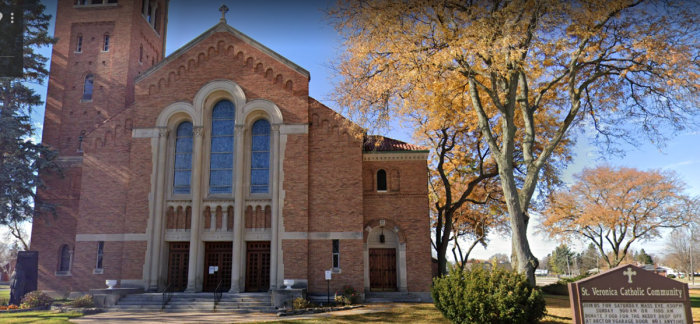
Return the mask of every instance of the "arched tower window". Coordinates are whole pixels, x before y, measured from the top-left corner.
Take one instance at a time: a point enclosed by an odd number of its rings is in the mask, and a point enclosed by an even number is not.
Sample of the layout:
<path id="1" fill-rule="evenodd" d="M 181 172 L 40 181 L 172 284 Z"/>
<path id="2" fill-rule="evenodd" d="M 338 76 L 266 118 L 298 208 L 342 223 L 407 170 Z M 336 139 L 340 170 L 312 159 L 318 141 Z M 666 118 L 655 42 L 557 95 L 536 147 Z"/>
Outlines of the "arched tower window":
<path id="1" fill-rule="evenodd" d="M 210 165 L 210 194 L 232 193 L 233 179 L 234 143 L 235 107 L 231 101 L 226 100 L 222 100 L 215 105 L 212 111 L 212 127 Z"/>
<path id="2" fill-rule="evenodd" d="M 387 175 L 385 170 L 381 169 L 377 172 L 377 191 L 387 191 Z"/>
<path id="3" fill-rule="evenodd" d="M 85 100 L 92 100 L 93 88 L 94 77 L 93 74 L 89 74 L 85 76 L 84 82 L 84 86 L 82 99 Z"/>
<path id="4" fill-rule="evenodd" d="M 69 245 L 64 245 L 61 247 L 60 254 L 59 267 L 58 271 L 65 272 L 69 271 L 70 269 L 70 250 L 68 246 Z"/>
<path id="5" fill-rule="evenodd" d="M 103 51 L 107 52 L 108 50 L 109 52 L 110 36 L 108 33 L 104 35 L 103 47 Z"/>
<path id="6" fill-rule="evenodd" d="M 175 155 L 174 180 L 173 185 L 173 194 L 190 194 L 192 159 L 193 135 L 193 124 L 188 121 L 179 124 L 176 132 Z"/>
<path id="7" fill-rule="evenodd" d="M 251 167 L 251 193 L 269 193 L 269 182 L 270 174 L 269 170 L 270 152 L 270 123 L 266 120 L 262 119 L 257 121 L 253 124 L 252 131 Z"/>
<path id="8" fill-rule="evenodd" d="M 82 42 L 83 38 L 82 34 L 78 34 L 77 38 L 76 51 L 77 52 L 79 53 L 82 52 Z"/>

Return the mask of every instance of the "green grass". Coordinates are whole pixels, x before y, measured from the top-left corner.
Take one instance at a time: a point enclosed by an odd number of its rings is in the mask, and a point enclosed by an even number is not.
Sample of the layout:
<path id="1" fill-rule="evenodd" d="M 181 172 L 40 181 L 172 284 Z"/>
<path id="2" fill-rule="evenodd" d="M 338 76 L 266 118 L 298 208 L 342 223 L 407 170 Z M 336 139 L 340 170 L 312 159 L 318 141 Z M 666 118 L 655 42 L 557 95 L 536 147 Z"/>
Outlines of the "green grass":
<path id="1" fill-rule="evenodd" d="M 9 299 L 10 294 L 10 290 L 0 290 L 0 299 L 4 298 L 8 298 Z"/>
<path id="2" fill-rule="evenodd" d="M 58 324 L 69 323 L 70 319 L 82 316 L 80 313 L 56 313 L 49 311 L 36 311 L 32 312 L 12 313 L 0 313 L 0 323 L 9 324 L 39 323 L 44 324 Z"/>

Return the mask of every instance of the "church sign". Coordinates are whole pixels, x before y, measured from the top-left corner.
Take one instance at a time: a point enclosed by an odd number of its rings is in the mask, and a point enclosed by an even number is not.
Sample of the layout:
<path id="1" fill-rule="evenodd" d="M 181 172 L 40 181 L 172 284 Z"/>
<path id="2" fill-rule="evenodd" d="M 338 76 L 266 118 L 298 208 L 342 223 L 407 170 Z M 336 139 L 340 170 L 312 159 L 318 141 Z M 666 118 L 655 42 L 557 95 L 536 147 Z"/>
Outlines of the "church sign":
<path id="1" fill-rule="evenodd" d="M 633 265 L 622 265 L 603 273 L 569 284 L 570 301 L 572 306 L 573 324 L 692 324 L 692 316 L 687 284 L 661 276 Z"/>

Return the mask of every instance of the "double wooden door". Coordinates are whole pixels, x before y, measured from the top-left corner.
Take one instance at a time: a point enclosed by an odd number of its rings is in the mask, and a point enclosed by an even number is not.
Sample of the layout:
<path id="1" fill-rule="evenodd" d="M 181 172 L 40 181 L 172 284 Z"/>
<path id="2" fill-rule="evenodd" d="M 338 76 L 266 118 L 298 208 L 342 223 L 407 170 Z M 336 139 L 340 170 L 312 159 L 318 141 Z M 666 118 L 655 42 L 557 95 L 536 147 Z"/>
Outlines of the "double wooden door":
<path id="1" fill-rule="evenodd" d="M 269 290 L 270 286 L 270 242 L 247 242 L 246 284 L 245 289 L 248 292 L 265 292 Z"/>
<path id="2" fill-rule="evenodd" d="M 397 249 L 369 249 L 370 286 L 370 290 L 377 291 L 397 291 L 396 250 Z"/>
<path id="3" fill-rule="evenodd" d="M 169 291 L 184 291 L 187 287 L 188 272 L 189 252 L 190 242 L 170 242 L 169 249 L 168 274 L 168 279 Z"/>
<path id="4" fill-rule="evenodd" d="M 221 282 L 222 291 L 226 292 L 230 290 L 231 286 L 232 256 L 232 242 L 206 242 L 205 247 L 205 263 L 204 274 L 203 291 L 210 292 L 215 291 L 217 286 Z"/>

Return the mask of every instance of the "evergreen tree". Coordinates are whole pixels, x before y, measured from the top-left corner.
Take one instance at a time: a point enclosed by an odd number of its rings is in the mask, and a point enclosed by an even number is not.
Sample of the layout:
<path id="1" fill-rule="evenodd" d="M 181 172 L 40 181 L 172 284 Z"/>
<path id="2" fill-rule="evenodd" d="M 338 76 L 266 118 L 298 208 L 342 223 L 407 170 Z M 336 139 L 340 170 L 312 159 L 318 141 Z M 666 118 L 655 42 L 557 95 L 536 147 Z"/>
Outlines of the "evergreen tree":
<path id="1" fill-rule="evenodd" d="M 23 0 L 23 24 L 11 24 L 15 26 L 22 26 L 23 44 L 23 78 L 0 77 L 0 226 L 30 220 L 34 215 L 53 210 L 54 206 L 36 200 L 36 188 L 44 185 L 39 175 L 40 171 L 60 172 L 58 165 L 54 161 L 58 152 L 30 139 L 36 132 L 31 120 L 32 109 L 42 104 L 40 97 L 35 91 L 27 87 L 24 82 L 43 84 L 48 72 L 46 66 L 47 58 L 35 52 L 35 48 L 53 44 L 56 40 L 49 35 L 47 30 L 51 16 L 44 14 L 45 6 L 38 0 Z M 17 6 L 18 0 L 11 0 L 6 4 Z"/>
<path id="2" fill-rule="evenodd" d="M 641 249 L 637 255 L 636 254 L 635 260 L 643 264 L 654 264 L 654 262 L 651 256 L 646 253 L 644 249 Z"/>
<path id="3" fill-rule="evenodd" d="M 575 254 L 565 243 L 555 248 L 550 259 L 550 268 L 555 272 L 561 274 L 569 274 L 570 270 L 573 266 Z"/>

